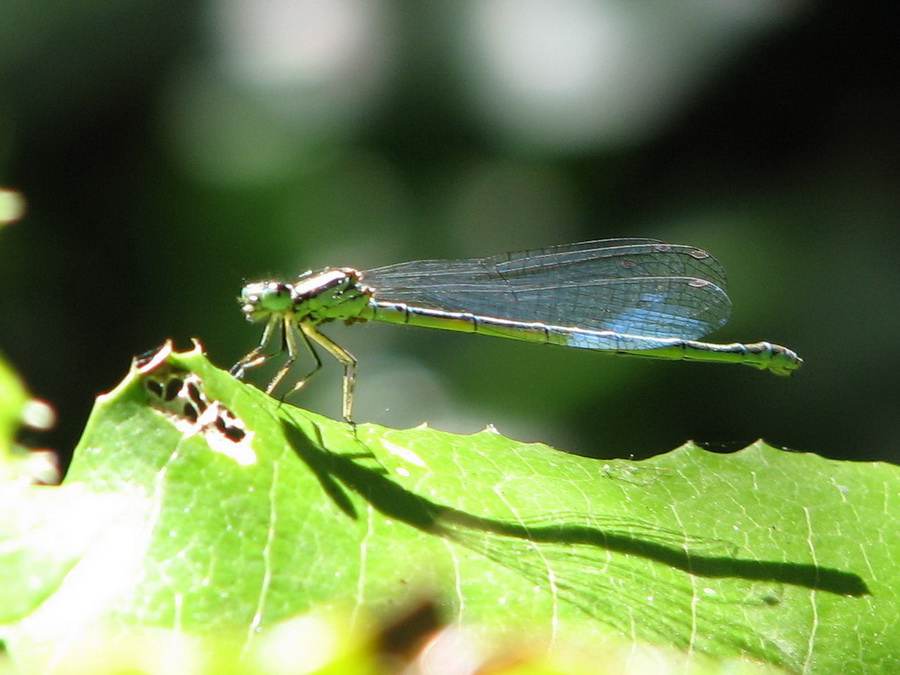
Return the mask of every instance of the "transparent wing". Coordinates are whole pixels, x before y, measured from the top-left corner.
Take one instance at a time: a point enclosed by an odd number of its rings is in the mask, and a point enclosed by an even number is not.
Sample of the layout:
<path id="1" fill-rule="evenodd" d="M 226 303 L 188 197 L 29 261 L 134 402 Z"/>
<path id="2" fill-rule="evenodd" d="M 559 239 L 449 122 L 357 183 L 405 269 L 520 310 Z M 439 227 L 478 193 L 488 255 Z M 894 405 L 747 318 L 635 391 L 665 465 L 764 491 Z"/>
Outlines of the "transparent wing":
<path id="1" fill-rule="evenodd" d="M 650 239 L 608 239 L 505 254 L 478 259 L 412 261 L 364 271 L 363 282 L 374 290 L 376 299 L 404 303 L 410 306 L 501 318 L 516 321 L 595 330 L 608 330 L 637 336 L 697 339 L 726 323 L 732 306 L 726 294 L 724 269 L 709 253 L 690 246 L 668 244 Z"/>

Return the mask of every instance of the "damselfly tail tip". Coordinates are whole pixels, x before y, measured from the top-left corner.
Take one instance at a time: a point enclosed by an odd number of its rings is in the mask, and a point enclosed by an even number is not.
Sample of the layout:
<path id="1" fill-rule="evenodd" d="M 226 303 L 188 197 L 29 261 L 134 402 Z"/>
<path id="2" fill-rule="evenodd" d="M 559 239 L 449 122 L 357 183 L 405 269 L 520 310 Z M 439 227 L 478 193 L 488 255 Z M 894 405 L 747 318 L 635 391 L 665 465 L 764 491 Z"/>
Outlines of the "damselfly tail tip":
<path id="1" fill-rule="evenodd" d="M 790 376 L 804 364 L 803 359 L 793 351 L 785 347 L 774 345 L 770 345 L 770 358 L 764 367 L 775 374 L 783 376 Z"/>

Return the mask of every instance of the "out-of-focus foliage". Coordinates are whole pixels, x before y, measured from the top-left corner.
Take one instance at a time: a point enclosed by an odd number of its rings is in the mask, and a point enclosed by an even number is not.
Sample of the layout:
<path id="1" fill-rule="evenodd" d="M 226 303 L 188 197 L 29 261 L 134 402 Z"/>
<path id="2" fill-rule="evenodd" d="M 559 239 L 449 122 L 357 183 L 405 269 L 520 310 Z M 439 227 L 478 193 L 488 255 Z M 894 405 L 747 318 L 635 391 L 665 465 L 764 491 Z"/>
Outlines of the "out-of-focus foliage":
<path id="1" fill-rule="evenodd" d="M 370 0 L 65 3 L 7 0 L 0 5 L 0 185 L 20 191 L 30 205 L 25 218 L 0 232 L 0 345 L 38 394 L 61 411 L 57 446 L 72 447 L 95 395 L 115 385 L 132 355 L 171 338 L 202 337 L 213 360 L 227 366 L 257 343 L 258 330 L 243 323 L 234 299 L 244 279 L 326 265 L 374 266 L 411 258 L 467 256 L 606 236 L 648 236 L 705 247 L 726 265 L 735 307 L 733 321 L 712 339 L 779 342 L 799 351 L 807 366 L 788 381 L 737 367 L 649 362 L 389 326 L 327 327 L 360 361 L 357 417 L 397 427 L 428 421 L 446 430 L 473 431 L 491 422 L 511 436 L 594 453 L 598 439 L 643 456 L 693 439 L 731 450 L 755 439 L 840 456 L 862 436 L 874 459 L 897 459 L 895 415 L 900 358 L 895 350 L 900 292 L 898 90 L 886 65 L 893 54 L 899 7 L 781 2 L 682 3 L 556 0 L 406 3 Z M 339 369 L 329 363 L 299 401 L 335 417 L 339 409 Z"/>

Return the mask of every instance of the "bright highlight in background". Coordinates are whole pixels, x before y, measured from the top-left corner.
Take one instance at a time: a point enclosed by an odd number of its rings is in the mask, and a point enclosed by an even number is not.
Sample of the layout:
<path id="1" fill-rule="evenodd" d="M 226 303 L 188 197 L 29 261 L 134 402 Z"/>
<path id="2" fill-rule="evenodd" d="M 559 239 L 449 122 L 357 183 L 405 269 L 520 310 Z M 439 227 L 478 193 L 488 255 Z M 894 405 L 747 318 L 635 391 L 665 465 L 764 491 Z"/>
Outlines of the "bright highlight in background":
<path id="1" fill-rule="evenodd" d="M 220 36 L 229 66 L 235 74 L 249 85 L 258 87 L 321 86 L 370 87 L 382 68 L 385 48 L 383 31 L 384 9 L 382 3 L 368 0 L 229 0 L 219 5 Z"/>
<path id="2" fill-rule="evenodd" d="M 496 131 L 519 142 L 543 146 L 546 150 L 570 152 L 582 146 L 616 145 L 640 140 L 658 129 L 718 62 L 710 56 L 720 51 L 732 52 L 777 20 L 793 14 L 793 5 L 735 0 L 727 3 L 706 1 L 621 3 L 610 0 L 487 0 L 469 4 L 461 56 L 467 71 L 462 79 L 473 84 L 470 91 Z"/>

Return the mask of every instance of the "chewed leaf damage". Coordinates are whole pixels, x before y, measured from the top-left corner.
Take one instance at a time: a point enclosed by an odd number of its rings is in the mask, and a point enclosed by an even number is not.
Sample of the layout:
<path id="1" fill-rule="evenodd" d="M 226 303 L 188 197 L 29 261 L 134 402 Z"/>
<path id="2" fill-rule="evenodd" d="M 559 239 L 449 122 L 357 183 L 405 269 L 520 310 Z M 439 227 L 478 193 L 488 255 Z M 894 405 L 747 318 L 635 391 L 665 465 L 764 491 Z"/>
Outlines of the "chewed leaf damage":
<path id="1" fill-rule="evenodd" d="M 142 383 L 151 406 L 166 417 L 172 424 L 188 438 L 199 434 L 203 436 L 212 450 L 229 457 L 242 466 L 253 464 L 257 459 L 252 444 L 254 433 L 247 428 L 242 419 L 230 411 L 221 401 L 211 399 L 206 395 L 201 378 L 195 373 L 174 367 L 159 357 L 166 350 L 161 350 L 156 355 L 139 364 L 139 371 L 143 374 Z"/>

